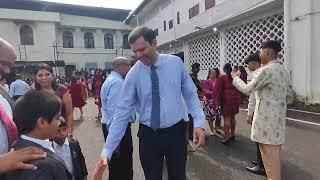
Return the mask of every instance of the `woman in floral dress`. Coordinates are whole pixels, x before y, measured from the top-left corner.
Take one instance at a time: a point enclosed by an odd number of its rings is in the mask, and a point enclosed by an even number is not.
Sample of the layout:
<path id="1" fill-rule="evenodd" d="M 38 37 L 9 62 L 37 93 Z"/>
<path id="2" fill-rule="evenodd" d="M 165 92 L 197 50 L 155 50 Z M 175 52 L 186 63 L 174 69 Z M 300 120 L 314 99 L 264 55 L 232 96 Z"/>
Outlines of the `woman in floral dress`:
<path id="1" fill-rule="evenodd" d="M 220 73 L 219 68 L 209 69 L 208 79 L 203 82 L 203 91 L 204 97 L 203 95 L 204 105 L 204 111 L 207 121 L 208 119 L 208 123 L 210 130 L 210 135 L 212 136 L 216 133 L 214 132 L 218 132 L 218 129 L 221 123 L 221 119 L 220 110 L 218 104 L 218 102 L 214 99 L 213 94 L 215 82 L 218 77 L 219 77 Z M 213 123 L 215 120 L 215 126 L 214 128 Z"/>

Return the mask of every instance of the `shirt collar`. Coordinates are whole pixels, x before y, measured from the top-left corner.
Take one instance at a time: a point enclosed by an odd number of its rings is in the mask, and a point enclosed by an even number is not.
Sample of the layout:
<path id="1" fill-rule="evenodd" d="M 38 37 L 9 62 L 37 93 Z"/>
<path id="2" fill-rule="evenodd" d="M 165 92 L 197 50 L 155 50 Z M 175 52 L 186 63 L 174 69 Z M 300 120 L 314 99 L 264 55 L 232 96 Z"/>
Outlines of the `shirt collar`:
<path id="1" fill-rule="evenodd" d="M 161 58 L 161 54 L 159 53 L 157 57 L 156 63 L 153 65 L 157 68 L 161 67 L 162 63 Z M 144 65 L 142 62 L 142 64 L 143 66 L 149 69 L 152 67 L 150 66 Z"/>
<path id="2" fill-rule="evenodd" d="M 40 145 L 45 148 L 53 152 L 55 152 L 52 146 L 52 143 L 48 140 L 50 139 L 42 140 L 30 137 L 25 135 L 21 135 L 21 138 L 35 143 Z"/>
<path id="3" fill-rule="evenodd" d="M 123 80 L 123 78 L 119 73 L 115 71 L 111 71 L 111 74 L 120 78 Z"/>
<path id="4" fill-rule="evenodd" d="M 54 141 L 53 142 L 53 146 L 55 150 L 57 146 L 58 147 L 69 146 L 69 142 L 68 138 L 66 138 L 64 144 L 61 146 Z"/>

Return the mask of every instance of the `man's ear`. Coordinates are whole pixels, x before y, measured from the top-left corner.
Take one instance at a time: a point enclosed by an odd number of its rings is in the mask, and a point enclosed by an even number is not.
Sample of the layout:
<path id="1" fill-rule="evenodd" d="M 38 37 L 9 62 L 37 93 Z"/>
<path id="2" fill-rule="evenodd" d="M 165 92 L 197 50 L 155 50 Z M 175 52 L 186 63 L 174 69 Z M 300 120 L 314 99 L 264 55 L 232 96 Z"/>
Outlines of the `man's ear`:
<path id="1" fill-rule="evenodd" d="M 36 127 L 41 129 L 45 128 L 48 124 L 48 120 L 47 122 L 43 117 L 39 117 L 37 121 L 37 123 Z"/>
<path id="2" fill-rule="evenodd" d="M 157 40 L 155 39 L 153 39 L 151 43 L 152 47 L 154 47 L 156 50 L 157 46 Z"/>

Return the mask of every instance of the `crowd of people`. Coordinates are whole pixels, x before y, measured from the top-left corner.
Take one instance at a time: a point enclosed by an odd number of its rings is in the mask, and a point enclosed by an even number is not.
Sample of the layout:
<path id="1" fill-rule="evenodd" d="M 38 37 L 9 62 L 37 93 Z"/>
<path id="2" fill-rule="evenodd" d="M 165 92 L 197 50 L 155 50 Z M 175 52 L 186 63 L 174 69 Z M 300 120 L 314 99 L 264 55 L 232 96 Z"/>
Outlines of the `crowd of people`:
<path id="1" fill-rule="evenodd" d="M 133 65 L 126 57 L 118 57 L 113 60 L 111 73 L 104 74 L 102 70 L 92 72 L 84 70 L 76 71 L 68 82 L 63 78 L 55 78 L 51 67 L 46 64 L 39 64 L 35 72 L 34 84 L 23 87 L 20 77 L 9 87 L 2 84 L 3 79 L 16 59 L 14 48 L 4 40 L 0 38 L 0 80 L 2 88 L 0 88 L 0 139 L 4 143 L 0 145 L 0 179 L 41 179 L 66 180 L 87 178 L 88 173 L 79 142 L 73 139 L 73 109 L 78 108 L 83 119 L 83 107 L 86 103 L 89 92 L 93 93 L 101 118 L 102 130 L 105 141 L 100 157 L 92 174 L 92 180 L 101 180 L 106 167 L 109 171 L 109 180 L 133 179 L 132 142 L 131 123 L 139 122 L 139 156 L 146 180 L 162 180 L 163 162 L 167 163 L 168 179 L 173 180 L 186 180 L 186 165 L 188 152 L 195 151 L 205 144 L 205 120 L 207 120 L 210 135 L 219 137 L 222 144 L 227 146 L 236 139 L 236 116 L 239 112 L 239 105 L 249 99 L 247 122 L 252 125 L 251 138 L 257 145 L 257 160 L 247 170 L 257 174 L 266 175 L 269 180 L 281 180 L 281 146 L 285 140 L 285 122 L 286 106 L 291 100 L 293 96 L 289 75 L 284 66 L 276 59 L 282 47 L 278 41 L 265 41 L 260 48 L 260 52 L 251 54 L 243 61 L 253 73 L 251 81 L 247 83 L 247 74 L 244 67 L 234 67 L 229 63 L 224 64 L 222 74 L 217 67 L 209 70 L 207 80 L 199 81 L 200 64 L 196 63 L 192 65 L 191 75 L 179 57 L 158 52 L 156 37 L 152 29 L 145 27 L 137 27 L 129 34 L 129 43 L 138 61 Z"/>

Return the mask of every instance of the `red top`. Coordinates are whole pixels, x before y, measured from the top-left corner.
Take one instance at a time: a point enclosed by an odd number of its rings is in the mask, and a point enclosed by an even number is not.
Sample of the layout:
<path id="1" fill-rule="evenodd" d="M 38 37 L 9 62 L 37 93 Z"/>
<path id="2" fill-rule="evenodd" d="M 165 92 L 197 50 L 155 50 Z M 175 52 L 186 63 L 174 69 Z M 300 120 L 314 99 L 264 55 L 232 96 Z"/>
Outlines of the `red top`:
<path id="1" fill-rule="evenodd" d="M 58 85 L 57 90 L 56 88 L 55 94 L 62 100 L 63 95 L 66 93 L 68 93 L 68 89 L 64 86 L 62 85 Z M 66 112 L 64 104 L 62 102 L 61 115 L 61 116 L 65 118 L 66 120 L 66 114 L 65 114 Z"/>
<path id="2" fill-rule="evenodd" d="M 216 80 L 213 93 L 213 96 L 220 105 L 222 110 L 222 114 L 225 115 L 234 115 L 239 113 L 239 109 L 241 98 L 241 94 L 232 84 L 232 79 L 231 79 L 226 75 L 220 75 Z"/>

